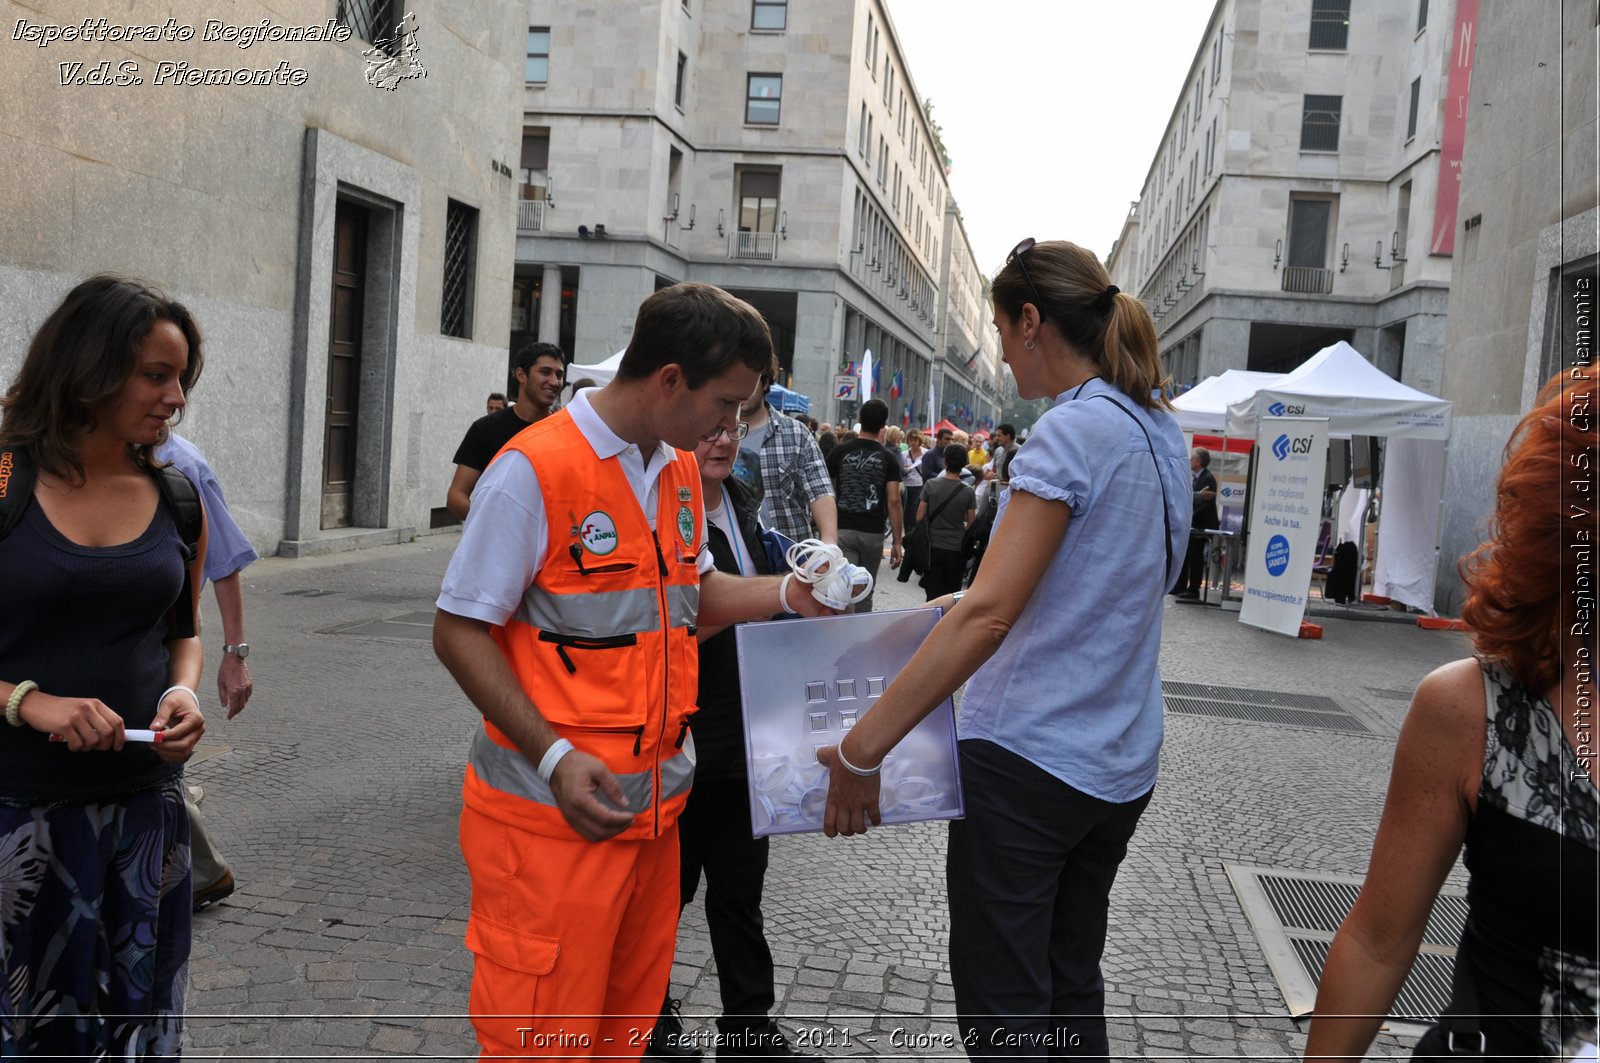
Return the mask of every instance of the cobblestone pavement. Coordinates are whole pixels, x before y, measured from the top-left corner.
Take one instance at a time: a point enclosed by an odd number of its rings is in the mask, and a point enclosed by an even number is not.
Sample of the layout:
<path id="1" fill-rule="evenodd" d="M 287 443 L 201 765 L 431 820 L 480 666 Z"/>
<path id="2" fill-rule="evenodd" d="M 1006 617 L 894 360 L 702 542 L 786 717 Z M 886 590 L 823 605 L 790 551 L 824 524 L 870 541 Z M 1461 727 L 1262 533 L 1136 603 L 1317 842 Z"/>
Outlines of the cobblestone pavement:
<path id="1" fill-rule="evenodd" d="M 230 722 L 217 711 L 190 779 L 206 786 L 205 814 L 239 881 L 238 892 L 196 918 L 187 1058 L 463 1058 L 476 1054 L 464 1007 L 472 960 L 463 945 L 469 890 L 456 839 L 461 771 L 476 715 L 433 656 L 428 638 L 433 598 L 457 536 L 443 533 L 406 545 L 320 559 L 260 561 L 245 572 L 255 695 L 247 712 Z M 1162 660 L 1164 679 L 1327 695 L 1369 726 L 1373 735 L 1335 734 L 1277 725 L 1169 714 L 1162 777 L 1115 886 L 1105 962 L 1114 1056 L 1121 1058 L 1266 1058 L 1294 1056 L 1304 1044 L 1223 869 L 1226 862 L 1355 875 L 1364 871 L 1407 693 L 1427 671 L 1466 652 L 1461 634 L 1327 618 L 1322 641 L 1291 640 L 1250 629 L 1216 609 L 1184 605 L 1168 609 Z M 943 826 L 913 824 L 832 843 L 815 834 L 773 839 L 766 909 L 777 969 L 778 1010 L 789 1031 L 823 1056 L 895 1059 L 961 1058 L 947 967 Z M 691 1030 L 709 1031 L 718 1009 L 716 977 L 699 902 L 685 912 L 672 979 Z M 921 591 L 894 581 L 885 564 L 879 608 L 913 606 Z M 220 651 L 220 626 L 207 600 L 208 660 Z M 1385 1034 L 1374 1054 L 1406 1055 L 1409 1040 Z M 1070 681 L 1071 647 L 1063 647 L 1063 678 Z"/>

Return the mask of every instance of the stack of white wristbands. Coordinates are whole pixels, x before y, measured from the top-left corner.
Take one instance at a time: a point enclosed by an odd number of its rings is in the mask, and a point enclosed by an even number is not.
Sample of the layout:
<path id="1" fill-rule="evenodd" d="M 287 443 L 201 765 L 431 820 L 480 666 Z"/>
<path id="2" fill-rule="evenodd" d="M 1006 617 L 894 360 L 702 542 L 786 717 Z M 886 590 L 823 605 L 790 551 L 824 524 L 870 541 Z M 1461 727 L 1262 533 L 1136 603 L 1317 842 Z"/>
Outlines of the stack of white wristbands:
<path id="1" fill-rule="evenodd" d="M 870 572 L 847 561 L 839 547 L 812 538 L 791 545 L 785 557 L 792 570 L 785 576 L 780 588 L 780 600 L 785 610 L 789 610 L 787 594 L 790 581 L 796 579 L 809 585 L 815 598 L 830 609 L 843 610 L 867 597 L 873 590 L 873 579 Z M 537 767 L 538 776 L 548 785 L 556 767 L 562 758 L 574 748 L 569 740 L 562 737 L 550 745 Z"/>
<path id="2" fill-rule="evenodd" d="M 793 571 L 784 577 L 780 598 L 787 611 L 787 592 L 789 581 L 796 579 L 810 585 L 815 599 L 831 609 L 842 610 L 862 600 L 873 592 L 873 577 L 868 570 L 847 561 L 840 547 L 815 539 L 807 539 L 790 545 L 784 557 Z"/>

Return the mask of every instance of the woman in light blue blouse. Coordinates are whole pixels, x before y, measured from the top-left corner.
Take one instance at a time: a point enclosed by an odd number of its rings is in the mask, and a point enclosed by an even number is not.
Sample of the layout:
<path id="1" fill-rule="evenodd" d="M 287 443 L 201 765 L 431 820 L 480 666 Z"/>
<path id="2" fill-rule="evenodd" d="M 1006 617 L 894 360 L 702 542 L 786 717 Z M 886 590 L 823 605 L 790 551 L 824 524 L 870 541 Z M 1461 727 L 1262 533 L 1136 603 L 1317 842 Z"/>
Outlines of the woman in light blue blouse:
<path id="1" fill-rule="evenodd" d="M 819 753 L 831 772 L 826 833 L 852 835 L 879 821 L 878 765 L 913 726 L 969 679 L 958 728 L 966 819 L 951 823 L 947 867 L 951 923 L 951 967 L 960 1024 L 970 1057 L 1105 1058 L 1108 1054 L 1101 962 L 1111 884 L 1155 782 L 1163 733 L 1158 660 L 1163 599 L 1187 540 L 1191 514 L 1188 457 L 1181 432 L 1159 392 L 1161 372 L 1153 323 L 1143 303 L 1115 288 L 1096 256 L 1070 242 L 1020 243 L 993 282 L 994 323 L 1021 398 L 1056 398 L 1013 460 L 985 563 L 963 599 L 939 599 L 950 610 L 900 677 L 840 745 Z"/>

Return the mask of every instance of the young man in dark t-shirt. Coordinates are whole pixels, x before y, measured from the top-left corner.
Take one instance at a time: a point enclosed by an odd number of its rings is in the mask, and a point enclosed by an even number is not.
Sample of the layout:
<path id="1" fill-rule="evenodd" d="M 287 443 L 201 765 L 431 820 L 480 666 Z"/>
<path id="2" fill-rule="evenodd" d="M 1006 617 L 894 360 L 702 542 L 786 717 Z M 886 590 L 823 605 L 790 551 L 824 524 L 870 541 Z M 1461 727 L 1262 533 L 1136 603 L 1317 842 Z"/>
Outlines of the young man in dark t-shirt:
<path id="1" fill-rule="evenodd" d="M 835 446 L 825 459 L 835 492 L 838 515 L 838 544 L 849 561 L 867 569 L 876 581 L 883 554 L 883 539 L 886 522 L 892 534 L 890 568 L 897 568 L 903 559 L 902 542 L 901 468 L 898 454 L 893 454 L 879 441 L 888 416 L 888 407 L 882 400 L 870 399 L 860 409 L 860 436 Z M 854 607 L 856 612 L 870 612 L 874 595 L 869 595 Z"/>
<path id="2" fill-rule="evenodd" d="M 514 375 L 518 388 L 515 404 L 479 418 L 470 426 L 453 459 L 456 469 L 447 494 L 447 509 L 460 520 L 465 520 L 470 507 L 470 495 L 483 471 L 502 447 L 525 428 L 549 415 L 565 381 L 566 359 L 561 349 L 553 344 L 535 343 L 524 347 L 517 354 Z"/>

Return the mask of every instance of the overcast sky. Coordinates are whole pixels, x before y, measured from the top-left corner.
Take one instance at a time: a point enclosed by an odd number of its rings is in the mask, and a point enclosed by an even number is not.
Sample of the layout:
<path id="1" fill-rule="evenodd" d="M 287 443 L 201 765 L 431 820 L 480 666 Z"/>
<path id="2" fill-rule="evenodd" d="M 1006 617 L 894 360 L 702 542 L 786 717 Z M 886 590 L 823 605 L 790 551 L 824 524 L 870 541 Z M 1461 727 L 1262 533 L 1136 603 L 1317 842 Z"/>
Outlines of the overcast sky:
<path id="1" fill-rule="evenodd" d="M 1066 238 L 1105 257 L 1119 234 L 1131 201 L 1135 200 L 1214 6 L 1212 0 L 990 0 L 977 4 L 948 0 L 886 0 L 917 91 L 932 103 L 953 163 L 950 183 L 981 271 L 992 277 L 1018 240 Z"/>

